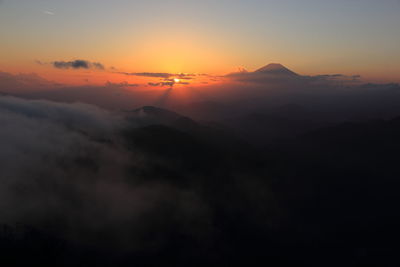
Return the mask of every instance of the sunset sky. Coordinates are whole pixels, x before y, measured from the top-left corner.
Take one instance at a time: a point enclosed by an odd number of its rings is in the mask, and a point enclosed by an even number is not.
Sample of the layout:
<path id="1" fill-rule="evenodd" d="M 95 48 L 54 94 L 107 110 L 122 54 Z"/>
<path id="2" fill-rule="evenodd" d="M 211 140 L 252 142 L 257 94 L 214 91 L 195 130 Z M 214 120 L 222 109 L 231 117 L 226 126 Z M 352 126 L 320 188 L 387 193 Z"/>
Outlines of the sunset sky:
<path id="1" fill-rule="evenodd" d="M 361 75 L 365 81 L 400 82 L 400 0 L 338 0 L 334 1 L 320 0 L 204 0 L 148 0 L 144 1 L 118 0 L 0 0 L 0 71 L 12 73 L 36 73 L 46 78 L 61 82 L 90 80 L 96 82 L 111 80 L 115 82 L 127 81 L 126 76 L 114 72 L 149 72 L 227 74 L 242 67 L 252 71 L 271 62 L 279 62 L 300 74 L 309 75 L 341 73 L 347 75 Z M 56 69 L 52 66 L 55 61 L 69 62 L 78 59 L 102 64 L 105 69 L 77 70 Z"/>

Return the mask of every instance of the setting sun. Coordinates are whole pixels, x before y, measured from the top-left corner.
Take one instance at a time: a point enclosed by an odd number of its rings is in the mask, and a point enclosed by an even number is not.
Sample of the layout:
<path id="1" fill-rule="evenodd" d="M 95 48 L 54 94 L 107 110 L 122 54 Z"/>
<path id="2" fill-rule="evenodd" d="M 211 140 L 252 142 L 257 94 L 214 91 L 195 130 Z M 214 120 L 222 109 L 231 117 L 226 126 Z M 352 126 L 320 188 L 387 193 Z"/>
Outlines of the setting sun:
<path id="1" fill-rule="evenodd" d="M 175 78 L 174 81 L 175 83 L 179 83 L 181 80 L 177 78 Z"/>

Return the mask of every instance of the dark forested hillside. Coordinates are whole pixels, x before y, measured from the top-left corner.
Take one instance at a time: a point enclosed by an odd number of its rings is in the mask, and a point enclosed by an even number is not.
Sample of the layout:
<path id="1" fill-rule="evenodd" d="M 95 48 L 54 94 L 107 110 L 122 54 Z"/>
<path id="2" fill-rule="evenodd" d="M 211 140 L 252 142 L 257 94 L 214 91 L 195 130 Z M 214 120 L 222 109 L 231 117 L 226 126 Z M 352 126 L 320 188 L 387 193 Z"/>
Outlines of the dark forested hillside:
<path id="1" fill-rule="evenodd" d="M 18 214 L 22 207 L 30 208 L 31 213 L 3 225 L 0 232 L 1 261 L 8 266 L 32 265 L 53 266 L 279 266 L 286 264 L 301 266 L 393 266 L 397 258 L 400 219 L 396 208 L 400 204 L 397 155 L 400 151 L 400 119 L 336 124 L 271 142 L 267 134 L 260 143 L 239 138 L 235 131 L 207 126 L 166 110 L 147 107 L 141 110 L 124 113 L 126 123 L 115 138 L 94 138 L 90 132 L 77 132 L 84 138 L 89 138 L 99 152 L 108 154 L 106 161 L 116 161 L 115 166 L 104 173 L 99 156 L 91 153 L 70 158 L 60 157 L 51 168 L 62 168 L 67 175 L 57 179 L 57 172 L 37 172 L 32 174 L 37 182 L 29 184 L 16 183 L 12 200 L 25 202 L 38 197 L 48 206 L 41 211 L 30 205 L 14 206 Z"/>

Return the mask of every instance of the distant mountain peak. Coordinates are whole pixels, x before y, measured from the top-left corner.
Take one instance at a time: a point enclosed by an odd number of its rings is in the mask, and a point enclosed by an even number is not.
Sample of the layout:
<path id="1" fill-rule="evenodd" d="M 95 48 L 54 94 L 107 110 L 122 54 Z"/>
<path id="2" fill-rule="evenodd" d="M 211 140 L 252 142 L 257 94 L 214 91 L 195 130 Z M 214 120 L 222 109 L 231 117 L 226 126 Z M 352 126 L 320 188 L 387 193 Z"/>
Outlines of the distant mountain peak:
<path id="1" fill-rule="evenodd" d="M 277 75 L 284 75 L 297 76 L 299 75 L 290 70 L 281 64 L 277 63 L 271 63 L 255 71 L 255 73 L 265 73 Z"/>

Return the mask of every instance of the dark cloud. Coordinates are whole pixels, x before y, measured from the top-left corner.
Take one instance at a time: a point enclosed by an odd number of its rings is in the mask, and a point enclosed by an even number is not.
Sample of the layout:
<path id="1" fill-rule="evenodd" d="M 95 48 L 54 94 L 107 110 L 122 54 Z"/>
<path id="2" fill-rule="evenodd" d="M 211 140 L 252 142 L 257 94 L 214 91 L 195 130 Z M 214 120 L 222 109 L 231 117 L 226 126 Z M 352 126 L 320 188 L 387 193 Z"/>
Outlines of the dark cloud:
<path id="1" fill-rule="evenodd" d="M 113 83 L 108 81 L 106 84 L 106 86 L 111 87 L 138 87 L 139 85 L 140 84 L 133 83 L 129 83 L 125 81 L 126 82 L 117 83 Z"/>
<path id="2" fill-rule="evenodd" d="M 165 79 L 163 80 L 165 85 L 165 82 L 167 86 L 170 83 L 183 85 L 187 85 L 191 84 L 188 82 L 184 82 L 181 80 L 191 80 L 191 78 L 187 79 L 188 78 L 180 78 L 179 76 L 179 81 L 178 81 L 175 79 Z"/>
<path id="3" fill-rule="evenodd" d="M 184 80 L 191 80 L 196 79 L 194 77 L 180 76 L 179 77 L 178 75 L 179 79 Z"/>
<path id="4" fill-rule="evenodd" d="M 359 82 L 361 78 L 361 76 L 359 75 L 349 75 L 351 76 L 340 74 L 325 74 L 327 75 L 308 76 L 303 76 L 312 80 L 323 80 L 330 81 L 349 82 Z"/>
<path id="5" fill-rule="evenodd" d="M 150 86 L 157 87 L 161 87 L 168 86 L 172 87 L 177 84 L 183 85 L 187 85 L 191 84 L 188 82 L 184 82 L 181 80 L 190 80 L 194 78 L 190 77 L 182 76 L 183 75 L 184 74 L 180 74 L 181 76 L 174 75 L 171 75 L 171 77 L 177 77 L 175 78 L 166 78 L 162 79 L 162 82 L 156 82 L 158 83 L 150 82 L 147 84 Z M 180 80 L 177 80 L 178 79 Z"/>
<path id="6" fill-rule="evenodd" d="M 123 72 L 119 72 L 119 74 L 121 74 L 131 76 L 147 77 L 154 78 L 161 78 L 168 79 L 173 77 L 181 79 L 193 79 L 194 76 L 198 76 L 195 74 L 190 74 L 180 73 L 176 74 L 172 73 L 155 73 L 149 72 L 133 73 Z"/>
<path id="7" fill-rule="evenodd" d="M 96 62 L 94 63 L 92 63 L 95 68 L 103 70 L 104 69 L 104 65 L 100 63 Z"/>
<path id="8" fill-rule="evenodd" d="M 163 82 L 153 83 L 149 82 L 148 85 L 154 87 L 161 87 L 168 86 L 173 87 L 175 84 L 175 82 L 173 81 L 169 82 Z"/>
<path id="9" fill-rule="evenodd" d="M 174 75 L 173 74 L 167 73 L 150 73 L 146 72 L 140 73 L 130 73 L 123 72 L 119 73 L 122 74 L 130 76 L 151 77 L 154 78 L 169 78 Z"/>
<path id="10" fill-rule="evenodd" d="M 55 68 L 62 69 L 91 69 L 104 70 L 104 65 L 100 63 L 96 62 L 93 62 L 93 63 L 86 60 L 75 60 L 73 61 L 56 61 L 52 63 Z"/>

